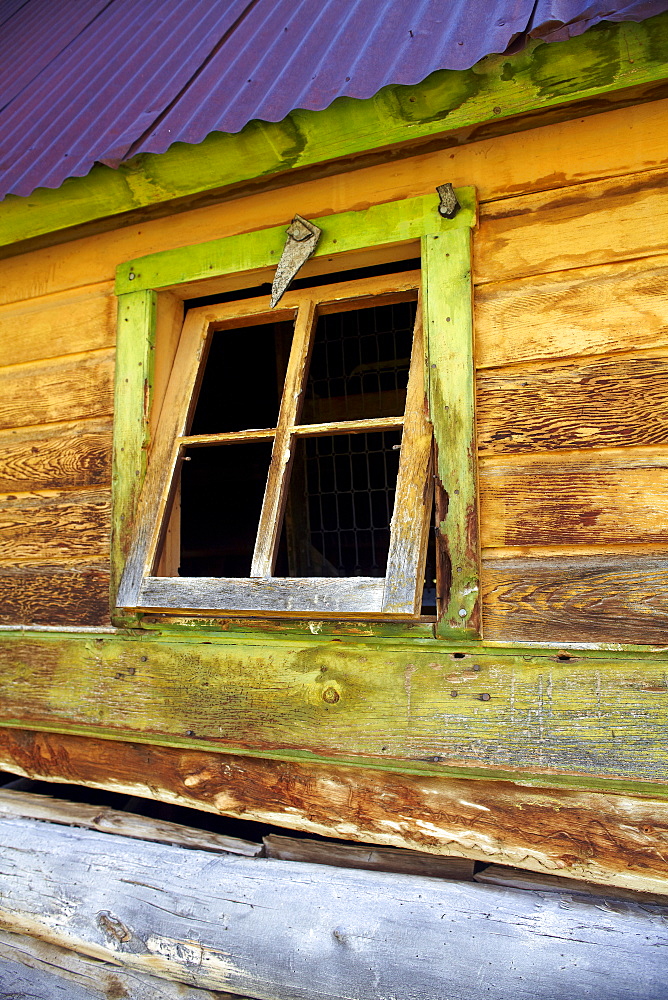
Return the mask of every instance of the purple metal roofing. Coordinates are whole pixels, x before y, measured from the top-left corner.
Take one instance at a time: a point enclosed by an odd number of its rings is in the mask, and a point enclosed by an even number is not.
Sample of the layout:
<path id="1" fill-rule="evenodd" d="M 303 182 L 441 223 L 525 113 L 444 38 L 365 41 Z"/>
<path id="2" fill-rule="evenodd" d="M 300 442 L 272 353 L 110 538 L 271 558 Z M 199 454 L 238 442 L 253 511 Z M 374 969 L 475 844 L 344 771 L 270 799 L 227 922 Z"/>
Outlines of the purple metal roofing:
<path id="1" fill-rule="evenodd" d="M 27 195 L 39 186 L 57 187 L 68 177 L 86 175 L 96 161 L 115 166 L 139 152 L 162 153 L 174 142 L 200 143 L 211 131 L 238 132 L 251 120 L 279 121 L 296 108 L 323 109 L 339 96 L 367 99 L 389 84 L 417 84 L 437 69 L 467 69 L 487 54 L 503 52 L 531 36 L 554 42 L 582 32 L 602 20 L 642 20 L 668 10 L 667 0 L 345 0 L 130 0 L 0 0 L 0 198 L 9 193 Z"/>

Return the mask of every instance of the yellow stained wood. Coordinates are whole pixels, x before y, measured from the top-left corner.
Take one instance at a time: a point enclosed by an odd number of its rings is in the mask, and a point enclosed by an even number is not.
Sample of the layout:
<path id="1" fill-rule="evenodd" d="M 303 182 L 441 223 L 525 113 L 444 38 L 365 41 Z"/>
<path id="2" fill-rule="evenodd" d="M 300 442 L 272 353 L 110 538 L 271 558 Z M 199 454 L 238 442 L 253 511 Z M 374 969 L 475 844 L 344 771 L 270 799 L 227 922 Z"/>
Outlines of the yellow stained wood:
<path id="1" fill-rule="evenodd" d="M 668 519 L 668 465 L 639 467 L 622 459 L 615 461 L 579 460 L 576 454 L 559 465 L 523 456 L 514 464 L 495 465 L 491 460 L 480 465 L 481 541 L 485 548 L 500 546 L 527 546 L 623 543 L 661 544 L 665 542 Z"/>
<path id="2" fill-rule="evenodd" d="M 299 422 L 304 396 L 305 382 L 311 350 L 316 313 L 316 300 L 306 296 L 302 299 L 296 318 L 293 337 L 266 486 L 251 567 L 251 577 L 269 577 L 273 573 L 276 545 L 281 526 L 284 507 L 286 501 L 293 449 L 293 426 Z"/>
<path id="3" fill-rule="evenodd" d="M 668 344 L 668 256 L 662 256 L 575 269 L 503 282 L 493 281 L 478 288 L 475 295 L 476 363 L 478 367 L 491 367 L 545 358 L 597 354 Z"/>
<path id="4" fill-rule="evenodd" d="M 587 554 L 563 555 L 539 558 L 484 559 L 482 568 L 483 620 L 486 637 L 492 640 L 544 643 L 593 642 L 667 645 L 668 641 L 668 558 L 659 556 L 643 555 L 632 550 L 618 554 Z M 638 736 L 640 741 L 649 741 L 648 731 L 641 726 Z"/>
<path id="5" fill-rule="evenodd" d="M 474 281 L 475 285 L 574 268 L 665 254 L 668 225 L 668 187 L 666 171 L 651 171 L 591 182 L 566 189 L 557 189 L 490 204 L 481 209 L 481 222 L 474 248 Z"/>
<path id="6" fill-rule="evenodd" d="M 0 497 L 0 565 L 17 566 L 33 563 L 57 563 L 62 559 L 80 559 L 83 563 L 109 554 L 110 505 L 110 489 L 103 488 L 72 492 L 68 491 Z"/>
<path id="7" fill-rule="evenodd" d="M 168 292 L 163 292 L 157 296 L 157 306 L 153 384 L 149 428 L 152 441 L 158 424 L 163 401 L 177 350 L 183 322 L 184 310 L 183 300 Z"/>
<path id="8" fill-rule="evenodd" d="M 9 428 L 75 420 L 81 418 L 106 416 L 112 413 L 114 358 L 113 351 L 103 350 L 81 355 L 69 355 L 63 358 L 0 369 L 0 427 Z"/>
<path id="9" fill-rule="evenodd" d="M 107 281 L 77 291 L 60 293 L 0 308 L 0 367 L 104 348 L 113 347 L 115 339 L 115 316 L 116 304 L 113 295 L 113 285 Z"/>
<path id="10" fill-rule="evenodd" d="M 300 184 L 298 194 L 294 187 L 264 192 L 75 241 L 5 260 L 0 265 L 0 303 L 13 302 L 113 278 L 116 266 L 123 261 L 162 250 L 288 222 L 297 209 L 308 218 L 428 193 L 446 177 L 455 185 L 475 185 L 483 202 L 534 191 L 563 187 L 589 179 L 652 169 L 666 162 L 665 136 L 668 131 L 668 100 L 647 104 L 468 144 Z"/>
<path id="11" fill-rule="evenodd" d="M 479 371 L 477 380 L 478 445 L 481 455 L 527 452 L 571 451 L 581 449 L 654 448 L 668 445 L 668 349 L 664 347 L 655 350 L 599 357 L 589 357 L 541 361 Z"/>
<path id="12" fill-rule="evenodd" d="M 111 477 L 111 452 L 112 420 L 105 418 L 35 427 L 0 430 L 0 494 L 50 489 L 62 489 L 109 485 Z"/>

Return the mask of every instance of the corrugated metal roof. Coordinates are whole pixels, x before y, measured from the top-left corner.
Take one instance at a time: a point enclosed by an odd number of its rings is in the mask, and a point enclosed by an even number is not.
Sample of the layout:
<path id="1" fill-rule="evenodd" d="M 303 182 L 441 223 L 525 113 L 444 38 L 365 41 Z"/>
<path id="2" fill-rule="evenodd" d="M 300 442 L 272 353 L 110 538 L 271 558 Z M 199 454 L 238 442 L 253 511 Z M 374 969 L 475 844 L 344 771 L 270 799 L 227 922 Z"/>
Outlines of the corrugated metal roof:
<path id="1" fill-rule="evenodd" d="M 162 153 L 175 141 L 199 143 L 212 131 L 237 132 L 251 120 L 280 121 L 295 108 L 323 109 L 339 96 L 367 99 L 389 84 L 417 84 L 437 69 L 467 69 L 487 54 L 503 52 L 529 35 L 555 41 L 581 32 L 602 20 L 641 20 L 668 10 L 668 0 L 607 0 L 410 0 L 141 0 L 0 0 L 0 198 L 9 193 L 26 195 L 39 186 L 58 187 L 67 177 L 85 175 L 97 160 L 114 166 L 140 152 Z"/>

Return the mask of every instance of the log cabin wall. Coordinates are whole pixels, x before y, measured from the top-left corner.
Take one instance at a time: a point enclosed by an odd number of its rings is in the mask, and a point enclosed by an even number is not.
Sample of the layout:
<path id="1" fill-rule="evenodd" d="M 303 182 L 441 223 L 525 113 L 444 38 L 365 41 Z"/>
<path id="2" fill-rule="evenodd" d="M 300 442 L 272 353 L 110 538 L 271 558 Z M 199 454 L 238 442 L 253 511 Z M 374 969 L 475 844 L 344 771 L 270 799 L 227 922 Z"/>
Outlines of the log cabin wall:
<path id="1" fill-rule="evenodd" d="M 24 254 L 4 261 L 0 305 L 0 617 L 2 624 L 108 625 L 110 478 L 115 319 L 114 270 L 122 260 L 284 222 L 295 212 L 315 217 L 429 192 L 446 179 L 457 185 L 476 185 L 480 200 L 480 227 L 474 235 L 474 269 L 484 637 L 501 641 L 662 643 L 666 641 L 666 542 L 663 531 L 668 503 L 665 403 L 668 332 L 665 168 L 668 101 L 657 101 L 300 183 Z"/>

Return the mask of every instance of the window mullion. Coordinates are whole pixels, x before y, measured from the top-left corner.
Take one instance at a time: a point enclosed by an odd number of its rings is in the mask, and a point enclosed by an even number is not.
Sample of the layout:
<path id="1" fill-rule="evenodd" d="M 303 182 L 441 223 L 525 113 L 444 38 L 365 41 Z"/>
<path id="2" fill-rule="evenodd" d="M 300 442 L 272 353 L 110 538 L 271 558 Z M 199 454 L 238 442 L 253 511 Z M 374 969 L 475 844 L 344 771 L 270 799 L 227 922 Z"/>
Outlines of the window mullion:
<path id="1" fill-rule="evenodd" d="M 421 303 L 419 301 L 414 327 L 403 431 L 387 564 L 387 572 L 382 611 L 398 613 L 419 613 L 428 541 L 430 515 L 432 504 L 431 478 L 432 448 L 432 426 L 428 418 L 424 372 L 425 358 Z"/>
<path id="2" fill-rule="evenodd" d="M 268 577 L 272 574 L 275 561 L 278 535 L 286 500 L 293 449 L 292 443 L 294 426 L 300 418 L 309 360 L 313 338 L 317 303 L 314 299 L 305 298 L 300 305 L 296 318 L 291 351 L 287 370 L 266 486 L 251 567 L 251 577 Z"/>

